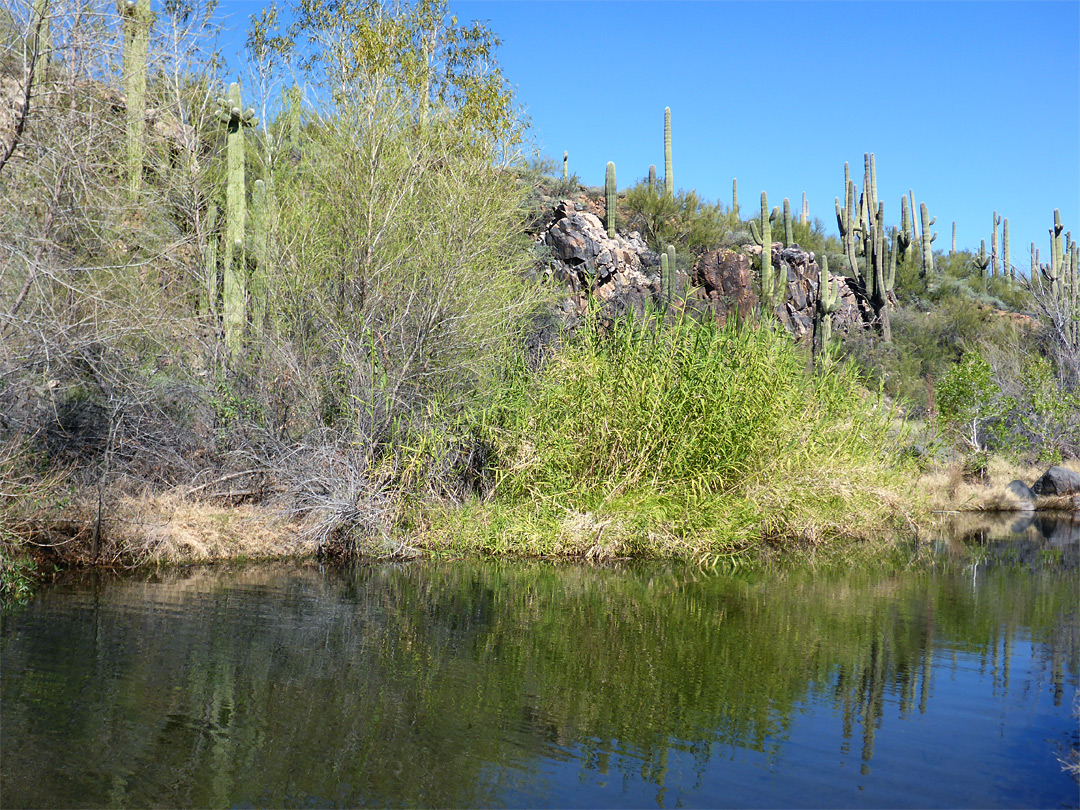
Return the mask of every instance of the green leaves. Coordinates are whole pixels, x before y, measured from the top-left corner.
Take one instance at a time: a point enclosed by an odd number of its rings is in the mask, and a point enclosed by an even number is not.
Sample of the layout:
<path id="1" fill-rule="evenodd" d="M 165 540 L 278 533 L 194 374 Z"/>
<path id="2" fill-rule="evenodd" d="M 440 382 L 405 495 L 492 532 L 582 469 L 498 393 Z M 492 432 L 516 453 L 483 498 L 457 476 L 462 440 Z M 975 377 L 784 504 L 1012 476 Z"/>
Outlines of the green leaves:
<path id="1" fill-rule="evenodd" d="M 412 110 L 418 123 L 424 125 L 432 108 L 448 109 L 457 127 L 497 142 L 517 138 L 512 90 L 500 72 L 495 57 L 500 40 L 483 22 L 459 23 L 456 16 L 448 16 L 448 5 L 441 0 L 384 3 L 379 0 L 301 0 L 290 35 L 301 43 L 300 66 L 327 83 L 339 107 L 357 107 L 369 113 L 395 104 Z"/>
<path id="2" fill-rule="evenodd" d="M 993 379 L 992 366 L 977 352 L 967 352 L 959 364 L 949 369 L 942 378 L 938 388 L 938 406 L 941 415 L 959 435 L 965 439 L 976 452 L 984 448 L 980 439 L 987 422 L 1001 417 L 1007 410 L 999 388 Z"/>

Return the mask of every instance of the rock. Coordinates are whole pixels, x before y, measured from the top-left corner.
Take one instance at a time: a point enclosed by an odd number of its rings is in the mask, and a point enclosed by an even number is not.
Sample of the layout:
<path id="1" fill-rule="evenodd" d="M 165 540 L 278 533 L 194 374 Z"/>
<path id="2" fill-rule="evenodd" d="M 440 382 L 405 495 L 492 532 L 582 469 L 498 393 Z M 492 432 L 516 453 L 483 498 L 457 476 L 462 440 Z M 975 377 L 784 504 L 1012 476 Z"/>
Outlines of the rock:
<path id="1" fill-rule="evenodd" d="M 601 304 L 601 318 L 605 320 L 631 312 L 641 315 L 649 306 L 661 304 L 660 256 L 650 250 L 638 232 L 609 237 L 599 214 L 603 213 L 586 194 L 553 202 L 534 232 L 537 243 L 545 245 L 551 258 L 546 272 L 569 287 L 570 307 L 563 309 L 579 318 L 585 313 L 590 295 Z M 679 271 L 676 278 L 677 300 L 671 303 L 674 308 L 703 318 L 710 314 L 721 324 L 735 314 L 741 320 L 754 316 L 760 306 L 754 260 L 760 253 L 760 247 L 746 244 L 739 249 L 714 249 L 697 258 L 688 277 Z M 784 305 L 776 309 L 775 317 L 798 338 L 808 339 L 812 333 L 818 298 L 819 269 L 815 255 L 796 244 L 786 246 L 774 241 L 771 255 L 773 267 L 787 280 L 788 289 Z M 865 320 L 861 315 L 858 300 L 844 277 L 832 275 L 841 297 L 840 307 L 832 316 L 834 334 L 862 328 Z"/>
<path id="2" fill-rule="evenodd" d="M 1006 488 L 1006 494 L 1012 502 L 1012 506 L 1019 511 L 1034 511 L 1037 497 L 1036 493 L 1022 481 L 1018 479 L 1009 483 Z"/>
<path id="3" fill-rule="evenodd" d="M 601 219 L 593 213 L 582 210 L 574 200 L 561 200 L 553 208 L 550 220 L 537 239 L 549 248 L 553 259 L 549 272 L 570 287 L 572 312 L 578 317 L 585 312 L 590 294 L 601 306 L 600 316 L 606 320 L 633 312 L 641 316 L 650 304 L 658 304 L 660 297 L 659 256 L 650 250 L 637 231 L 609 238 Z M 679 283 L 685 287 L 685 276 Z"/>
<path id="4" fill-rule="evenodd" d="M 1068 495 L 1080 492 L 1080 474 L 1064 467 L 1058 466 L 1052 466 L 1032 487 L 1033 492 L 1039 496 Z"/>
<path id="5" fill-rule="evenodd" d="M 750 257 L 743 253 L 727 249 L 718 249 L 703 254 L 695 263 L 691 271 L 691 280 L 696 289 L 696 297 L 707 301 L 714 315 L 721 324 L 725 323 L 728 317 L 736 315 L 742 321 L 757 308 L 758 297 L 754 288 Z"/>

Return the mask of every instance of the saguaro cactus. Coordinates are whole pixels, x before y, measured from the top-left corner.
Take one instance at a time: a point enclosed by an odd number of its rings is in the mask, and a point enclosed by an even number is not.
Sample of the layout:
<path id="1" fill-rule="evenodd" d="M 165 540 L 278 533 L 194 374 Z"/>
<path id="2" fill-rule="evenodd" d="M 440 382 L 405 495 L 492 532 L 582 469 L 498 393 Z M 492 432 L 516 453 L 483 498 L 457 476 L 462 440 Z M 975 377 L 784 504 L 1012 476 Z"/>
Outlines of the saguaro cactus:
<path id="1" fill-rule="evenodd" d="M 128 186 L 129 193 L 134 197 L 141 190 L 145 145 L 146 77 L 149 40 L 152 17 L 149 0 L 121 0 L 120 10 L 123 16 L 123 80 L 127 110 L 127 154 Z"/>
<path id="2" fill-rule="evenodd" d="M 997 233 L 1001 222 L 1001 218 L 995 210 L 992 219 L 991 252 L 990 257 L 991 277 L 996 279 L 998 275 L 999 258 Z"/>
<path id="3" fill-rule="evenodd" d="M 51 29 L 49 17 L 49 0 L 34 0 L 32 21 L 35 28 L 35 38 L 32 45 L 36 50 L 38 63 L 40 64 L 43 73 L 47 72 L 51 56 Z"/>
<path id="4" fill-rule="evenodd" d="M 794 242 L 792 221 L 791 208 L 788 198 L 784 198 L 783 205 L 783 220 L 785 236 L 785 245 L 790 245 Z"/>
<path id="5" fill-rule="evenodd" d="M 851 276 L 858 284 L 864 284 L 863 278 L 859 268 L 856 256 L 856 234 L 859 229 L 855 217 L 855 188 L 850 176 L 849 164 L 845 161 L 845 205 L 841 207 L 839 198 L 835 198 L 836 218 L 844 252 L 847 259 Z"/>
<path id="6" fill-rule="evenodd" d="M 936 217 L 930 218 L 926 202 L 921 202 L 920 206 L 922 258 L 923 256 L 922 274 L 923 280 L 929 282 L 934 270 L 932 243 L 937 237 L 937 233 L 930 234 L 930 228 L 936 221 Z"/>
<path id="7" fill-rule="evenodd" d="M 669 107 L 665 107 L 664 116 L 664 148 L 665 170 L 665 194 L 670 197 L 674 195 L 673 169 L 671 139 L 671 113 Z"/>
<path id="8" fill-rule="evenodd" d="M 807 225 L 809 220 L 809 207 L 805 192 L 802 192 L 802 200 L 800 218 L 800 225 Z"/>
<path id="9" fill-rule="evenodd" d="M 956 251 L 956 223 L 954 220 L 952 223 L 952 235 L 951 242 L 950 255 L 954 255 Z"/>
<path id="10" fill-rule="evenodd" d="M 737 218 L 739 215 L 739 209 L 737 185 L 737 178 L 733 178 L 732 193 L 732 212 Z"/>
<path id="11" fill-rule="evenodd" d="M 834 284 L 829 273 L 827 256 L 822 255 L 819 266 L 818 293 L 816 312 L 820 337 L 820 353 L 827 356 L 832 330 L 832 315 L 840 308 L 841 300 L 839 293 L 839 281 Z"/>
<path id="12" fill-rule="evenodd" d="M 606 168 L 606 180 L 605 184 L 606 198 L 606 225 L 609 238 L 614 238 L 616 231 L 616 204 L 617 200 L 616 187 L 616 171 L 614 162 L 608 162 Z"/>
<path id="13" fill-rule="evenodd" d="M 651 193 L 655 193 L 656 189 L 656 168 L 654 164 L 650 164 L 648 174 L 648 187 Z"/>
<path id="14" fill-rule="evenodd" d="M 1002 224 L 1002 253 L 1003 259 L 1002 272 L 1003 276 L 1007 274 L 1011 281 L 1015 281 L 1015 269 L 1011 263 L 1009 231 L 1009 222 L 1008 218 L 1004 218 Z"/>
<path id="15" fill-rule="evenodd" d="M 761 294 L 763 305 L 773 311 L 785 301 L 787 285 L 786 278 L 782 278 L 783 274 L 774 272 L 771 260 L 772 248 L 772 227 L 766 192 L 762 191 L 761 196 L 761 209 L 759 221 L 750 220 L 751 233 L 755 243 L 761 246 L 760 270 L 761 280 Z"/>
<path id="16" fill-rule="evenodd" d="M 564 150 L 563 161 L 563 180 L 566 181 L 568 180 L 568 151 Z"/>
<path id="17" fill-rule="evenodd" d="M 979 253 L 972 259 L 972 263 L 977 270 L 982 283 L 983 290 L 985 291 L 987 287 L 987 275 L 986 271 L 990 264 L 990 259 L 986 252 L 986 244 L 984 238 L 980 243 Z"/>
<path id="18" fill-rule="evenodd" d="M 914 241 L 914 231 L 911 212 L 909 211 L 908 200 L 908 196 L 902 195 L 901 200 L 901 224 L 897 242 L 900 253 L 899 259 L 903 260 L 908 249 Z"/>
<path id="19" fill-rule="evenodd" d="M 239 83 L 231 83 L 226 97 L 219 99 L 220 108 L 217 112 L 219 120 L 227 126 L 226 233 L 224 263 L 224 321 L 226 344 L 232 352 L 239 349 L 246 316 L 247 280 L 245 253 L 247 203 L 246 198 L 244 141 L 243 128 L 257 124 L 253 109 L 243 110 Z"/>
<path id="20" fill-rule="evenodd" d="M 664 303 L 667 304 L 674 300 L 676 293 L 676 248 L 672 245 L 668 245 L 665 252 L 661 256 L 661 287 Z"/>

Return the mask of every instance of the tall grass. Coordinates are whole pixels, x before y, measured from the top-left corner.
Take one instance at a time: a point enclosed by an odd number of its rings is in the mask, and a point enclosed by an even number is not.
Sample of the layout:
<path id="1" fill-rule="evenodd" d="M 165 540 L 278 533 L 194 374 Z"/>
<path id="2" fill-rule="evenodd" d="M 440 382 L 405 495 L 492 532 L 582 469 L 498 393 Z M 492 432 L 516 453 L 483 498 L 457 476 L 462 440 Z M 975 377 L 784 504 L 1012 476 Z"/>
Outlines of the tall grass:
<path id="1" fill-rule="evenodd" d="M 864 537 L 885 530 L 902 515 L 903 491 L 910 477 L 896 452 L 896 436 L 890 431 L 891 409 L 862 386 L 851 370 L 836 366 L 807 375 L 804 359 L 785 332 L 768 327 L 737 329 L 682 318 L 666 324 L 659 318 L 617 322 L 611 330 L 586 329 L 535 373 L 521 367 L 509 373 L 477 421 L 494 451 L 493 488 L 487 501 L 435 517 L 432 536 L 448 544 L 541 554 L 721 556 L 746 554 L 764 541 L 815 544 L 827 538 Z"/>

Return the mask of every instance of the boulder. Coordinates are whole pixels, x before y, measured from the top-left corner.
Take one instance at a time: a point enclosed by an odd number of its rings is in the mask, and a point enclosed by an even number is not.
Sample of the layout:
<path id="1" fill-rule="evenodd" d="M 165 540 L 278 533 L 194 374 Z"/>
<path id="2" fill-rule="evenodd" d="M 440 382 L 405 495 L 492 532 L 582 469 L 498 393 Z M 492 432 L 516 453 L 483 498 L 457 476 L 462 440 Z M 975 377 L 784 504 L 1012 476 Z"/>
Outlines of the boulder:
<path id="1" fill-rule="evenodd" d="M 742 320 L 756 309 L 759 300 L 754 288 L 750 257 L 744 253 L 728 249 L 717 249 L 703 254 L 695 263 L 691 271 L 691 280 L 695 288 L 694 297 L 707 302 L 714 315 L 722 325 L 729 316 L 735 316 Z"/>
<path id="2" fill-rule="evenodd" d="M 1036 493 L 1022 481 L 1018 479 L 1009 483 L 1006 487 L 1006 496 L 1010 502 L 1011 506 L 1019 511 L 1034 511 L 1037 497 Z"/>
<path id="3" fill-rule="evenodd" d="M 1062 466 L 1052 466 L 1047 471 L 1032 487 L 1032 491 L 1039 496 L 1068 495 L 1080 492 L 1080 474 Z"/>

